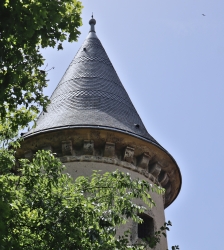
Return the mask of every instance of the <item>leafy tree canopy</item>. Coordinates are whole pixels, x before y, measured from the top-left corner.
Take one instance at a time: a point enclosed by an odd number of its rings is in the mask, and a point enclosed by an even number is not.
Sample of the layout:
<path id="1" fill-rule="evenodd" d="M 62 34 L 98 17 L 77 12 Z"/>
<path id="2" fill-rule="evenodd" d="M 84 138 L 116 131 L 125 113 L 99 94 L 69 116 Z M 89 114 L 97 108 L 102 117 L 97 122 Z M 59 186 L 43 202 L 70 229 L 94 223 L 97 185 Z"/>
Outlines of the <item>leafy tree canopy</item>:
<path id="1" fill-rule="evenodd" d="M 142 222 L 138 215 L 148 207 L 152 207 L 154 203 L 148 191 L 154 191 L 158 193 L 163 193 L 163 189 L 156 186 L 151 186 L 148 182 L 137 180 L 132 180 L 129 174 L 125 174 L 117 171 L 110 173 L 101 174 L 95 171 L 91 177 L 79 177 L 75 181 L 68 175 L 63 173 L 63 168 L 61 162 L 57 159 L 50 152 L 42 151 L 37 152 L 35 157 L 32 162 L 24 159 L 20 161 L 18 171 L 12 172 L 15 167 L 15 159 L 12 151 L 1 149 L 0 152 L 1 171 L 0 182 L 0 249 L 30 249 L 28 250 L 41 249 L 84 249 L 98 250 L 113 249 L 145 249 L 145 243 L 137 246 L 129 246 L 128 238 L 130 233 L 126 232 L 123 236 L 116 238 L 116 228 L 120 225 L 126 223 L 129 218 L 137 222 Z M 135 198 L 144 200 L 146 207 L 141 206 L 134 203 Z M 157 243 L 159 238 L 158 237 L 149 243 L 153 246 Z"/>
<path id="2" fill-rule="evenodd" d="M 18 105 L 22 106 L 34 113 L 38 112 L 37 105 L 41 106 L 45 108 L 48 102 L 48 98 L 42 94 L 43 88 L 47 86 L 46 81 L 46 72 L 39 69 L 44 63 L 44 59 L 40 52 L 39 48 L 51 47 L 55 47 L 62 49 L 62 42 L 67 39 L 70 41 L 76 41 L 80 33 L 78 29 L 82 24 L 80 15 L 82 7 L 81 2 L 76 0 L 3 0 L 0 3 L 0 94 L 0 113 L 3 120 L 6 116 L 8 111 L 13 112 L 17 112 Z M 19 125 L 25 125 L 30 121 L 24 113 L 20 113 Z"/>

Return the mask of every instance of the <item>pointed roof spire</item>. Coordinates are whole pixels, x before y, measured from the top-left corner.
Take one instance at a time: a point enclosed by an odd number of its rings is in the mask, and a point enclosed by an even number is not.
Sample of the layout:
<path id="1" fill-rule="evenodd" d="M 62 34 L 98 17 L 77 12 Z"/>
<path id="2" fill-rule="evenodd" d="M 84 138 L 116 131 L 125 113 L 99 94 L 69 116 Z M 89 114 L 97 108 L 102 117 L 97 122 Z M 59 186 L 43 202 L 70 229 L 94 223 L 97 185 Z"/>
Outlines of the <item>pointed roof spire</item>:
<path id="1" fill-rule="evenodd" d="M 47 113 L 42 112 L 37 121 L 36 127 L 29 131 L 26 136 L 33 134 L 45 132 L 49 130 L 54 130 L 72 127 L 93 127 L 119 131 L 143 138 L 161 147 L 151 135 L 149 135 L 143 123 L 122 84 L 100 41 L 96 35 L 94 27 L 96 20 L 92 18 L 89 22 L 91 28 L 88 36 L 79 50 L 50 98 L 51 102 L 47 109 Z"/>

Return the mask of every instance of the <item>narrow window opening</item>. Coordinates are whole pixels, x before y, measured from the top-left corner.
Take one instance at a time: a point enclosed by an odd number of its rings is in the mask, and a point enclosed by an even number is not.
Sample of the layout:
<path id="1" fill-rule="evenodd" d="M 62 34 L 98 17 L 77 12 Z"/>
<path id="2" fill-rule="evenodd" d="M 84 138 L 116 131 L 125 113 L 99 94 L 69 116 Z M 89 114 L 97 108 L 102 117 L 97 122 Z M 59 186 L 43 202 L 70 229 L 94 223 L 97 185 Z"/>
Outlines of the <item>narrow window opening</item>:
<path id="1" fill-rule="evenodd" d="M 149 216 L 145 214 L 140 214 L 139 216 L 143 221 L 144 222 L 140 224 L 139 222 L 138 227 L 138 238 L 143 239 L 154 235 L 154 223 L 153 218 L 152 218 Z"/>

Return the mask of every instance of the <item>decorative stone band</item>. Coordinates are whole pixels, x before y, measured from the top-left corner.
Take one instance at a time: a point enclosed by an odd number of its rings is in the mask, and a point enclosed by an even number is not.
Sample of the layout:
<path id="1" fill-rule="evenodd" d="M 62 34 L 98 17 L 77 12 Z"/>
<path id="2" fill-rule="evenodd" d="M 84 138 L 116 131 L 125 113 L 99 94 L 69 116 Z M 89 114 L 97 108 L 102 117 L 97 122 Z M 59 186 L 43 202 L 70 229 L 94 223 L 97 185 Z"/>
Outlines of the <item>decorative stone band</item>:
<path id="1" fill-rule="evenodd" d="M 87 128 L 89 129 L 70 129 L 45 133 L 26 138 L 22 144 L 22 146 L 17 152 L 17 157 L 20 158 L 24 157 L 30 159 L 32 159 L 34 153 L 40 149 L 49 150 L 56 154 L 63 163 L 72 162 L 79 162 L 83 161 L 90 162 L 97 162 L 111 164 L 123 167 L 132 171 L 138 172 L 148 178 L 154 183 L 161 186 L 166 189 L 164 200 L 164 206 L 166 207 L 171 204 L 176 197 L 178 195 L 181 183 L 181 177 L 179 169 L 172 157 L 165 151 L 150 143 L 126 134 L 118 132 L 103 130 L 96 130 Z"/>
<path id="2" fill-rule="evenodd" d="M 60 157 L 60 159 L 62 163 L 73 162 L 83 161 L 88 162 L 95 162 L 111 164 L 123 167 L 133 171 L 141 174 L 148 178 L 153 182 L 156 184 L 161 186 L 157 178 L 150 173 L 148 171 L 136 166 L 131 163 L 124 161 L 122 161 L 116 158 L 111 158 L 99 156 L 81 155 L 83 156 L 66 156 Z"/>

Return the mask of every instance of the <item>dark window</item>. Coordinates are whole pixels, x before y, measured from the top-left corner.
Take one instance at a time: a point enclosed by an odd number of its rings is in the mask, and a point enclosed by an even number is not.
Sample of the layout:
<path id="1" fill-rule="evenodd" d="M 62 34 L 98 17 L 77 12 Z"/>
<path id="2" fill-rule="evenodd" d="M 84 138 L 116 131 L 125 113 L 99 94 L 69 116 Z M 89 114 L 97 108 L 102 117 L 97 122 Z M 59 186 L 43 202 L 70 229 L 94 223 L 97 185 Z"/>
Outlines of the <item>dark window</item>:
<path id="1" fill-rule="evenodd" d="M 142 214 L 138 216 L 143 220 L 143 223 L 140 224 L 139 222 L 138 226 L 138 238 L 142 239 L 154 235 L 154 223 L 153 218 L 152 218 L 149 216 L 145 214 Z"/>

